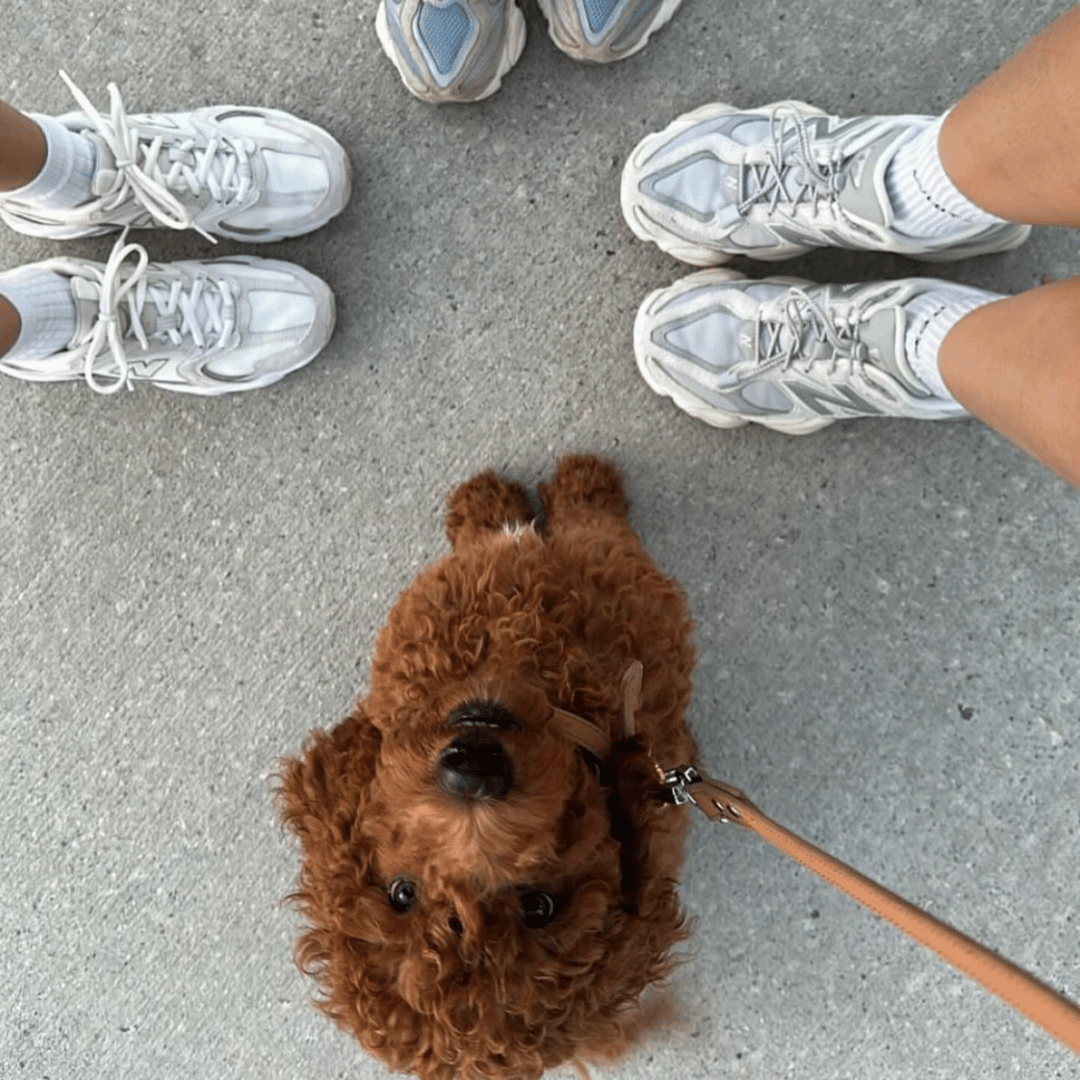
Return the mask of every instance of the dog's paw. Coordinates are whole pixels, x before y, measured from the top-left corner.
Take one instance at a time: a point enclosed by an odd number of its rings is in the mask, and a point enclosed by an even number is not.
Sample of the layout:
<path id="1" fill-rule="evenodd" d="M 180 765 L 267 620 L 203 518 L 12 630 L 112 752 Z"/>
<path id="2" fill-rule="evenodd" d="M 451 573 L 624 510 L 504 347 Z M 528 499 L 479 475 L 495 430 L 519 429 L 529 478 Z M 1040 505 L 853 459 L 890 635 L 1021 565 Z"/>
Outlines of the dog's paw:
<path id="1" fill-rule="evenodd" d="M 524 487 L 500 476 L 492 470 L 488 470 L 459 485 L 448 497 L 445 524 L 447 537 L 454 548 L 473 542 L 483 533 L 529 524 L 536 515 Z"/>
<path id="2" fill-rule="evenodd" d="M 615 465 L 608 460 L 587 454 L 571 454 L 560 458 L 552 481 L 540 485 L 540 496 L 548 523 L 582 510 L 596 511 L 625 519 L 629 508 L 621 476 Z"/>

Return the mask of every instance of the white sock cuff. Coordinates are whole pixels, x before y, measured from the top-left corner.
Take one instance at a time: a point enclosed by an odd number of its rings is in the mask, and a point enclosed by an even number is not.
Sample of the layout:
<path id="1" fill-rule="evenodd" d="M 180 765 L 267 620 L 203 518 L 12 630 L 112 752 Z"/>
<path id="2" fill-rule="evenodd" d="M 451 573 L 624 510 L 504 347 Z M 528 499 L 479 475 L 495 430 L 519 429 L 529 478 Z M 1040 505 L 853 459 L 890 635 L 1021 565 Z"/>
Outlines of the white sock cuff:
<path id="1" fill-rule="evenodd" d="M 963 316 L 1001 297 L 997 294 L 974 289 L 945 286 L 920 295 L 903 306 L 908 321 L 905 333 L 905 355 L 914 374 L 935 396 L 947 401 L 956 401 L 941 377 L 938 361 L 939 350 L 947 334 Z"/>
<path id="2" fill-rule="evenodd" d="M 37 177 L 24 187 L 5 193 L 4 198 L 49 209 L 58 209 L 72 207 L 88 200 L 92 194 L 92 179 L 96 163 L 96 152 L 90 141 L 71 131 L 52 117 L 36 114 L 29 114 L 45 135 L 47 147 L 45 164 Z"/>
<path id="3" fill-rule="evenodd" d="M 944 223 L 983 225 L 1002 224 L 1006 221 L 982 209 L 966 197 L 956 186 L 948 175 L 941 161 L 938 144 L 946 113 L 932 123 L 920 134 L 899 148 L 889 168 L 888 185 L 897 213 L 897 220 L 905 233 L 915 236 L 931 236 L 940 231 Z"/>
<path id="4" fill-rule="evenodd" d="M 25 362 L 44 358 L 66 348 L 77 331 L 77 313 L 75 300 L 72 295 L 70 279 L 53 271 L 31 266 L 14 269 L 0 274 L 0 292 L 18 311 L 21 323 L 20 333 L 13 346 L 4 356 L 4 360 Z"/>

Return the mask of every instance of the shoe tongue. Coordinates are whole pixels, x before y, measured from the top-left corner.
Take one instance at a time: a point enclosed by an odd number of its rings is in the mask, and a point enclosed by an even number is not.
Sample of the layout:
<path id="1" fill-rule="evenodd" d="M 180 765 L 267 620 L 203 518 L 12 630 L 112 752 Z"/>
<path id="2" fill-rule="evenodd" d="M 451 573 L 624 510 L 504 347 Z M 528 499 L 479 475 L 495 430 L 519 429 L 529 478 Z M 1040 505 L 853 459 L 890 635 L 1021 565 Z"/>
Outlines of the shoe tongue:
<path id="1" fill-rule="evenodd" d="M 96 167 L 92 178 L 91 189 L 94 197 L 100 197 L 114 190 L 118 181 L 118 172 L 115 155 L 104 139 L 94 132 L 83 132 L 84 136 L 90 141 L 94 148 L 96 156 Z"/>
<path id="2" fill-rule="evenodd" d="M 844 183 L 837 197 L 840 207 L 851 217 L 885 227 L 890 227 L 895 216 L 888 195 L 885 176 L 889 165 L 894 157 L 897 144 L 896 131 L 886 133 L 849 159 L 844 172 Z"/>
<path id="3" fill-rule="evenodd" d="M 907 363 L 904 353 L 903 335 L 905 323 L 897 306 L 890 305 L 876 312 L 862 323 L 860 330 L 860 338 L 870 351 L 875 365 L 896 379 L 910 391 L 922 396 L 926 395 L 926 388 L 914 375 Z"/>
<path id="4" fill-rule="evenodd" d="M 862 323 L 860 330 L 860 338 L 871 350 L 883 357 L 890 357 L 896 353 L 896 313 L 894 309 L 883 308 L 872 315 Z"/>
<path id="5" fill-rule="evenodd" d="M 85 339 L 90 333 L 98 318 L 100 289 L 97 285 L 81 277 L 73 277 L 72 282 L 72 293 L 76 303 L 77 330 L 73 340 L 80 341 Z"/>
<path id="6" fill-rule="evenodd" d="M 72 291 L 76 304 L 77 331 L 73 340 L 80 341 L 88 337 L 99 317 L 101 289 L 97 284 L 81 277 L 74 277 L 72 281 Z M 180 326 L 179 313 L 161 315 L 152 303 L 143 304 L 139 317 L 147 338 Z M 121 301 L 116 313 L 121 339 L 127 338 L 131 331 L 131 314 L 126 302 Z"/>

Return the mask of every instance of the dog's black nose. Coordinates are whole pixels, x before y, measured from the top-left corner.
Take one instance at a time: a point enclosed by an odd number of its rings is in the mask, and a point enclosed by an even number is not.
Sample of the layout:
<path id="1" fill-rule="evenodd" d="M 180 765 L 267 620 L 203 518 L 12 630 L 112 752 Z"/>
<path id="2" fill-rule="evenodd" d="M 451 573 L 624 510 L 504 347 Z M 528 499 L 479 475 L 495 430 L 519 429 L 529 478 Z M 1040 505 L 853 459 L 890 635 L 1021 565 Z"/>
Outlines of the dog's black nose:
<path id="1" fill-rule="evenodd" d="M 436 770 L 438 783 L 446 793 L 467 798 L 504 799 L 513 786 L 514 776 L 513 763 L 509 754 L 498 738 L 486 730 L 472 730 L 456 737 L 439 755 Z"/>

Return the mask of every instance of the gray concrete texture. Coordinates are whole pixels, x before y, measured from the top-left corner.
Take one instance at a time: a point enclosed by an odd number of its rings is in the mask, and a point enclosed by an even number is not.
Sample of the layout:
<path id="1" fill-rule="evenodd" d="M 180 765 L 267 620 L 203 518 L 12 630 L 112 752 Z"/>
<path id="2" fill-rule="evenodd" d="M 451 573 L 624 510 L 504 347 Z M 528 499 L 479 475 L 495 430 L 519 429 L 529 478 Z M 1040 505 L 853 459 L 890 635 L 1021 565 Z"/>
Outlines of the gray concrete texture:
<path id="1" fill-rule="evenodd" d="M 795 96 L 836 112 L 941 112 L 1068 5 L 1060 3 L 690 1 L 638 57 L 606 68 L 578 66 L 551 45 L 541 13 L 527 0 L 528 46 L 500 92 L 482 105 L 432 108 L 409 97 L 378 47 L 371 2 L 148 5 L 6 1 L 4 99 L 26 110 L 57 113 L 74 107 L 55 71 L 62 65 L 101 108 L 115 79 L 131 111 L 249 103 L 279 106 L 326 126 L 347 147 L 356 173 L 352 204 L 328 229 L 257 252 L 295 261 L 326 278 L 339 298 L 338 332 L 310 367 L 266 391 L 207 401 L 149 389 L 102 400 L 83 387 L 3 382 L 0 482 L 0 1075 L 19 1080 L 380 1079 L 386 1072 L 314 1011 L 289 954 L 298 918 L 280 902 L 296 881 L 297 851 L 272 812 L 275 768 L 312 727 L 335 723 L 366 685 L 368 652 L 391 599 L 419 568 L 445 551 L 440 506 L 451 485 L 488 466 L 532 484 L 565 449 L 609 454 L 625 469 L 636 526 L 661 566 L 683 581 L 697 619 L 699 659 L 691 717 L 710 770 L 750 793 L 766 812 L 1080 999 L 1080 497 L 980 423 L 848 422 L 803 439 L 751 428 L 718 433 L 654 396 L 635 372 L 631 321 L 644 294 L 690 271 L 629 233 L 617 205 L 620 167 L 641 136 L 710 99 L 752 105 Z M 697 823 L 682 888 L 698 934 L 676 981 L 680 1019 L 602 1077 L 905 1080 L 1080 1077 L 1078 1058 L 919 947 L 748 835 Z M 819 253 L 784 268 L 821 281 L 932 274 L 1009 293 L 1080 272 L 1078 232 L 1039 228 L 1019 251 L 934 269 L 888 256 Z M 108 238 L 58 244 L 0 236 L 2 268 L 64 253 L 105 258 Z M 250 250 L 157 231 L 142 238 L 157 260 Z"/>

